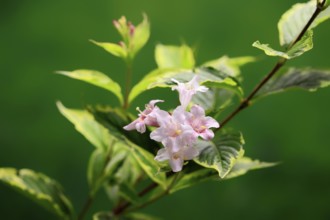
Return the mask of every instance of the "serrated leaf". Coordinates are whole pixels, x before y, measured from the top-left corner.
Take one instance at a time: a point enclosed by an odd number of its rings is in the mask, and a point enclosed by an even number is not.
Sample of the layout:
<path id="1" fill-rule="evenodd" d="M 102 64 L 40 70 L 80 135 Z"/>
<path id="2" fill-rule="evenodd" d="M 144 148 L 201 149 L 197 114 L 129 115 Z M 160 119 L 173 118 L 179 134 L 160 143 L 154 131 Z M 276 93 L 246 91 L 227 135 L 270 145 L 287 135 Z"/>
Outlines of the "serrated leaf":
<path id="1" fill-rule="evenodd" d="M 70 109 L 65 107 L 61 102 L 57 102 L 57 106 L 63 116 L 64 116 L 72 123 L 73 123 L 77 131 L 83 135 L 89 142 L 97 148 L 104 149 L 108 149 L 110 143 L 113 138 L 112 138 L 107 129 L 97 122 L 94 118 L 92 114 L 85 110 Z"/>
<path id="2" fill-rule="evenodd" d="M 95 193 L 99 188 L 101 183 L 100 182 L 101 177 L 104 175 L 104 169 L 106 165 L 106 155 L 103 149 L 96 149 L 92 154 L 89 161 L 87 172 L 87 177 L 90 188 L 90 194 L 92 195 L 96 194 Z"/>
<path id="3" fill-rule="evenodd" d="M 277 56 L 282 57 L 286 59 L 291 59 L 299 56 L 312 49 L 313 47 L 313 38 L 312 40 L 313 33 L 312 31 L 308 31 L 302 38 L 300 41 L 293 45 L 294 46 L 287 51 L 288 52 L 283 52 L 275 50 L 268 46 L 268 44 L 262 44 L 258 41 L 254 42 L 252 46 L 253 46 L 264 51 L 266 55 L 273 56 Z"/>
<path id="4" fill-rule="evenodd" d="M 240 75 L 241 71 L 240 72 L 240 67 L 246 64 L 257 61 L 256 60 L 256 58 L 251 56 L 238 57 L 234 57 L 232 58 L 227 56 L 223 56 L 217 59 L 205 62 L 202 66 L 207 67 L 211 67 L 227 74 L 231 76 L 232 76 L 236 77 Z"/>
<path id="5" fill-rule="evenodd" d="M 161 168 L 158 164 L 154 159 L 154 155 L 140 147 L 135 145 L 133 145 L 132 150 L 133 155 L 136 160 L 141 167 L 145 172 L 153 181 L 157 183 L 165 190 L 167 186 L 166 181 L 166 175 L 157 171 Z"/>
<path id="6" fill-rule="evenodd" d="M 194 67 L 195 65 L 195 61 L 193 51 L 191 48 L 186 45 L 177 46 L 158 44 L 155 49 L 155 58 L 158 68 L 183 68 L 190 69 Z"/>
<path id="7" fill-rule="evenodd" d="M 121 104 L 123 103 L 123 97 L 121 92 L 121 88 L 119 84 L 115 82 L 110 78 L 106 75 L 98 71 L 92 70 L 88 70 L 80 69 L 82 70 L 66 71 L 57 71 L 56 73 L 60 74 L 89 83 L 101 88 L 105 89 L 113 93 L 118 99 Z"/>
<path id="8" fill-rule="evenodd" d="M 253 160 L 250 158 L 246 157 L 242 157 L 237 160 L 234 166 L 225 178 L 226 179 L 228 179 L 240 176 L 246 174 L 248 171 L 258 169 L 266 168 L 271 167 L 277 165 L 277 163 L 263 162 L 262 162 L 258 160 Z"/>
<path id="9" fill-rule="evenodd" d="M 256 97 L 256 98 L 271 94 L 282 92 L 288 89 L 297 88 L 304 89 L 310 91 L 314 91 L 320 88 L 326 87 L 330 85 L 330 71 L 325 70 L 309 69 L 296 69 L 292 68 L 287 71 L 280 74 L 276 75 L 268 82 L 264 86 L 259 92 Z"/>
<path id="10" fill-rule="evenodd" d="M 278 23 L 278 25 L 280 44 L 283 46 L 287 46 L 291 44 L 298 36 L 312 16 L 316 9 L 316 5 L 317 1 L 316 0 L 312 0 L 306 3 L 299 3 L 292 6 L 289 10 L 284 13 Z M 312 24 L 310 28 L 311 29 L 315 27 L 324 21 L 330 18 L 330 9 L 329 7 L 319 14 Z"/>
<path id="11" fill-rule="evenodd" d="M 208 168 L 212 168 L 218 171 L 220 178 L 224 178 L 230 171 L 238 159 L 242 157 L 244 153 L 243 147 L 244 141 L 241 133 L 236 131 L 228 130 L 220 130 L 216 135 L 212 142 L 200 141 L 197 146 L 200 152 L 199 156 L 194 159 L 195 162 L 204 167 Z"/>
<path id="12" fill-rule="evenodd" d="M 127 57 L 127 53 L 126 49 L 121 46 L 121 45 L 113 43 L 103 42 L 98 42 L 93 40 L 89 40 L 93 43 L 98 46 L 102 48 L 113 55 L 119 57 L 123 59 L 126 59 Z"/>
<path id="13" fill-rule="evenodd" d="M 147 17 L 146 14 L 143 14 L 143 20 L 135 29 L 134 34 L 131 40 L 130 44 L 132 47 L 132 52 L 131 50 L 132 56 L 133 58 L 138 52 L 147 42 L 149 38 L 150 34 L 150 25 Z"/>
<path id="14" fill-rule="evenodd" d="M 170 190 L 170 193 L 173 193 L 182 189 L 184 189 L 195 185 L 202 182 L 213 179 L 219 178 L 218 174 L 217 173 L 214 169 L 207 169 L 203 168 L 205 169 L 200 169 L 196 171 L 186 174 L 180 179 L 177 182 Z"/>
<path id="15" fill-rule="evenodd" d="M 72 205 L 68 198 L 65 196 L 61 187 L 57 182 L 51 179 L 43 174 L 35 172 L 31 170 L 25 169 L 17 170 L 13 168 L 0 168 L 0 181 L 11 187 L 24 195 L 28 197 L 46 209 L 57 215 L 61 218 L 67 220 L 74 219 L 74 213 Z"/>

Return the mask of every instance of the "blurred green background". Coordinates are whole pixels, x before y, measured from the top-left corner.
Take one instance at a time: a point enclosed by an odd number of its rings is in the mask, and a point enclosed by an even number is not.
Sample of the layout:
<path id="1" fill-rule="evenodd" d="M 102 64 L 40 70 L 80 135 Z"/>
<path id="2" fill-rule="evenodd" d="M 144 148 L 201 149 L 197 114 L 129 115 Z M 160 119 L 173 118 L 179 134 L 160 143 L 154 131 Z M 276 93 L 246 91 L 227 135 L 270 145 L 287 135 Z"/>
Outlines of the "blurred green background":
<path id="1" fill-rule="evenodd" d="M 114 97 L 107 92 L 84 83 L 53 74 L 54 70 L 72 70 L 82 68 L 95 69 L 108 74 L 115 80 L 124 83 L 124 66 L 122 62 L 89 42 L 89 38 L 101 41 L 118 41 L 119 37 L 112 25 L 112 20 L 125 15 L 134 23 L 141 22 L 144 11 L 151 21 L 152 33 L 148 44 L 139 54 L 134 67 L 134 83 L 154 67 L 153 50 L 156 43 L 177 44 L 185 42 L 195 48 L 198 64 L 224 55 L 235 56 L 250 55 L 264 57 L 260 51 L 251 47 L 252 42 L 259 40 L 277 47 L 278 41 L 276 24 L 282 13 L 297 1 L 282 0 L 262 1 L 257 0 L 243 1 L 199 0 L 166 0 L 60 0 L 56 1 L 34 0 L 0 0 L 0 142 L 0 167 L 29 168 L 47 174 L 62 183 L 66 192 L 73 201 L 76 209 L 80 209 L 86 197 L 87 187 L 85 174 L 88 159 L 93 148 L 56 109 L 55 102 L 60 99 L 67 107 L 80 108 L 89 103 L 117 104 Z M 330 88 L 314 93 L 292 91 L 264 99 L 235 118 L 230 125 L 242 131 L 246 140 L 246 155 L 268 161 L 282 161 L 281 165 L 273 168 L 251 172 L 244 176 L 224 182 L 207 182 L 165 198 L 144 210 L 149 213 L 168 219 L 326 219 L 330 219 L 330 147 L 329 143 L 330 129 Z M 54 216 L 0 183 L 0 219 L 56 219 Z M 330 22 L 326 22 L 315 30 L 315 45 L 313 50 L 288 64 L 302 67 L 307 65 L 322 68 L 330 68 L 329 55 Z M 248 92 L 272 66 L 277 58 L 267 58 L 243 68 L 244 86 Z M 91 211 L 106 210 L 112 206 L 101 192 Z M 148 99 L 158 97 L 156 92 L 147 92 L 132 104 L 142 106 Z M 159 90 L 160 94 L 169 100 L 167 93 Z M 173 101 L 177 95 L 169 92 Z"/>

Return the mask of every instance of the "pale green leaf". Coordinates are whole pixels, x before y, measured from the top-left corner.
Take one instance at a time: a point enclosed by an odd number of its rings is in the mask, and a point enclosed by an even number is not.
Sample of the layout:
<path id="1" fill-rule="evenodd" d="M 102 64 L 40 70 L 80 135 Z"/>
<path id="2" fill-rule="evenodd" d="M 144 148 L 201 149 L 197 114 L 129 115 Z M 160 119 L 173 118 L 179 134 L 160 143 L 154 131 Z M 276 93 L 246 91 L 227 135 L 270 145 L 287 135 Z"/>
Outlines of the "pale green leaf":
<path id="1" fill-rule="evenodd" d="M 125 48 L 118 44 L 105 42 L 98 42 L 93 40 L 89 40 L 93 43 L 98 46 L 102 48 L 113 55 L 121 58 L 125 60 L 127 57 L 127 53 L 126 48 Z"/>
<path id="2" fill-rule="evenodd" d="M 148 176 L 155 182 L 159 184 L 162 188 L 166 189 L 167 186 L 166 181 L 166 176 L 164 173 L 158 172 L 160 168 L 159 164 L 154 160 L 154 155 L 140 147 L 135 145 L 133 145 L 132 150 L 134 157 L 138 163 Z"/>
<path id="3" fill-rule="evenodd" d="M 298 42 L 291 48 L 286 52 L 283 52 L 275 50 L 268 46 L 268 44 L 262 44 L 258 41 L 254 42 L 252 46 L 253 46 L 264 51 L 266 55 L 273 56 L 277 56 L 282 57 L 286 59 L 291 59 L 297 57 L 310 50 L 313 48 L 313 38 L 312 40 L 313 33 L 312 31 L 308 31 L 299 42 Z"/>
<path id="4" fill-rule="evenodd" d="M 235 164 L 231 170 L 225 178 L 226 179 L 228 179 L 240 176 L 246 174 L 248 171 L 258 169 L 266 168 L 271 167 L 277 165 L 277 163 L 263 162 L 262 162 L 258 160 L 253 160 L 250 158 L 246 157 L 242 157 L 237 160 Z"/>
<path id="5" fill-rule="evenodd" d="M 194 67 L 195 65 L 195 61 L 193 51 L 191 48 L 186 45 L 176 46 L 159 44 L 156 46 L 155 53 L 155 59 L 158 67 L 161 68 L 185 68 L 190 69 Z"/>
<path id="6" fill-rule="evenodd" d="M 186 72 L 187 70 L 186 70 L 170 68 L 168 69 L 158 69 L 154 70 L 146 75 L 145 76 L 144 78 L 133 87 L 129 95 L 128 101 L 131 102 L 139 95 L 149 89 L 150 89 L 150 85 L 155 82 L 158 78 L 161 78 L 165 76 L 169 76 L 168 77 L 176 75 L 179 72 Z"/>
<path id="7" fill-rule="evenodd" d="M 287 11 L 283 14 L 278 24 L 280 43 L 283 46 L 287 46 L 291 44 L 298 36 L 312 16 L 316 9 L 316 5 L 317 1 L 316 0 L 312 0 L 306 3 L 299 3 L 294 5 Z M 310 28 L 311 29 L 317 26 L 317 25 L 330 18 L 330 9 L 329 7 L 322 11 L 314 21 Z"/>
<path id="8" fill-rule="evenodd" d="M 299 69 L 291 68 L 291 69 L 276 75 L 269 81 L 267 82 L 257 95 L 257 98 L 261 96 L 282 92 L 288 89 L 298 88 L 303 89 L 310 91 L 315 91 L 319 88 L 326 87 L 330 85 L 330 71 L 326 70 L 308 69 Z"/>
<path id="9" fill-rule="evenodd" d="M 225 56 L 220 57 L 220 58 L 206 62 L 201 66 L 210 67 L 211 67 L 227 74 L 231 76 L 232 76 L 236 77 L 240 75 L 241 71 L 240 72 L 240 67 L 246 64 L 257 61 L 255 57 L 248 56 L 240 57 L 233 57 L 233 58 L 226 56 Z"/>
<path id="10" fill-rule="evenodd" d="M 241 133 L 230 130 L 222 130 L 217 132 L 215 137 L 212 142 L 200 141 L 197 146 L 200 152 L 199 156 L 193 161 L 204 167 L 208 168 L 212 168 L 218 171 L 220 178 L 224 178 L 230 171 L 238 159 L 242 157 L 244 153 L 243 147 L 244 141 Z"/>
<path id="11" fill-rule="evenodd" d="M 123 220 L 161 220 L 158 218 L 148 214 L 142 213 L 132 212 L 134 213 L 129 213 L 125 215 Z"/>
<path id="12" fill-rule="evenodd" d="M 97 148 L 104 149 L 108 149 L 110 143 L 113 138 L 112 138 L 107 129 L 97 122 L 94 118 L 92 114 L 85 110 L 70 109 L 65 107 L 61 102 L 57 102 L 57 106 L 60 111 L 64 117 L 65 116 L 71 123 L 73 123 L 77 131 L 83 135 L 89 142 Z"/>
<path id="13" fill-rule="evenodd" d="M 133 58 L 137 53 L 147 42 L 149 38 L 150 34 L 150 25 L 147 17 L 146 14 L 143 14 L 143 20 L 135 29 L 134 34 L 131 40 L 130 44 L 132 47 L 132 52 L 131 50 L 132 56 Z"/>
<path id="14" fill-rule="evenodd" d="M 103 149 L 97 148 L 99 149 L 95 149 L 90 158 L 87 171 L 87 177 L 90 188 L 90 194 L 93 195 L 94 195 L 99 188 L 101 184 L 100 180 L 104 175 L 104 171 L 106 164 L 106 155 Z"/>
<path id="15" fill-rule="evenodd" d="M 99 213 L 95 213 L 93 216 L 93 220 L 119 220 L 119 217 L 116 217 L 111 214 L 112 213 L 106 212 L 97 212 Z"/>
<path id="16" fill-rule="evenodd" d="M 92 70 L 75 70 L 73 71 L 57 71 L 58 74 L 60 74 L 89 83 L 107 90 L 113 93 L 118 99 L 121 104 L 123 103 L 123 97 L 121 92 L 121 88 L 118 83 L 115 82 L 110 78 L 106 75 L 100 72 Z"/>
<path id="17" fill-rule="evenodd" d="M 43 174 L 35 172 L 31 170 L 25 169 L 17 170 L 13 168 L 0 168 L 0 181 L 11 187 L 34 201 L 46 209 L 57 215 L 62 219 L 69 220 L 74 219 L 74 213 L 72 205 L 68 198 L 64 194 L 62 188 L 57 182 L 51 179 Z"/>
<path id="18" fill-rule="evenodd" d="M 203 67 L 197 69 L 193 72 L 189 70 L 184 71 L 184 70 L 176 72 L 167 72 L 154 78 L 153 82 L 149 84 L 148 89 L 159 87 L 171 87 L 177 84 L 171 79 L 175 79 L 178 81 L 183 82 L 187 82 L 191 80 L 197 73 L 200 84 L 208 87 L 221 88 L 225 88 L 236 92 L 239 96 L 243 96 L 243 92 L 239 84 L 236 79 L 224 73 L 217 70 L 211 68 L 207 68 Z"/>

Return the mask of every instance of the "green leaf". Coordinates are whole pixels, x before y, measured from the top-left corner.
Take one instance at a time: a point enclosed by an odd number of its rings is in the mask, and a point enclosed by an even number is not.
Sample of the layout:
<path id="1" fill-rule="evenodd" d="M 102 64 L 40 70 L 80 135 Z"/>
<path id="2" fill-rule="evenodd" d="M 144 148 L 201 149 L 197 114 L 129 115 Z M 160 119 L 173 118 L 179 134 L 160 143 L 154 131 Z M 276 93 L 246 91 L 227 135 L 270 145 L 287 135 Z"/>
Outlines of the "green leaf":
<path id="1" fill-rule="evenodd" d="M 182 189 L 184 189 L 193 186 L 197 184 L 205 181 L 214 179 L 219 178 L 216 171 L 212 169 L 206 169 L 205 168 L 186 174 L 184 174 L 182 178 L 170 189 L 170 193 L 173 193 Z"/>
<path id="2" fill-rule="evenodd" d="M 281 46 L 287 46 L 291 44 L 298 36 L 312 16 L 316 9 L 316 5 L 317 1 L 316 0 L 312 0 L 306 3 L 299 3 L 294 5 L 287 11 L 283 14 L 278 24 L 279 36 Z M 311 29 L 315 27 L 326 20 L 330 18 L 330 8 L 328 7 L 317 16 L 310 28 Z"/>
<path id="3" fill-rule="evenodd" d="M 225 179 L 228 179 L 240 176 L 246 174 L 248 171 L 258 169 L 266 168 L 274 166 L 278 164 L 279 163 L 260 162 L 262 161 L 257 160 L 253 160 L 250 158 L 246 157 L 242 157 L 237 160 L 234 166 L 227 176 L 226 175 Z"/>
<path id="4" fill-rule="evenodd" d="M 116 217 L 111 214 L 112 213 L 106 212 L 99 212 L 93 215 L 93 220 L 119 220 L 119 217 Z"/>
<path id="5" fill-rule="evenodd" d="M 181 82 L 187 82 L 191 80 L 198 73 L 200 84 L 204 85 L 208 87 L 221 88 L 225 88 L 236 92 L 239 96 L 243 96 L 243 92 L 237 80 L 234 78 L 224 73 L 217 70 L 211 68 L 207 68 L 203 67 L 204 68 L 199 68 L 195 70 L 195 72 L 190 71 L 190 70 L 174 72 L 167 72 L 154 78 L 154 81 L 148 85 L 149 89 L 157 87 L 170 87 L 176 84 L 172 80 L 173 78 Z"/>
<path id="6" fill-rule="evenodd" d="M 128 101 L 130 103 L 139 95 L 149 89 L 150 89 L 150 85 L 155 82 L 158 78 L 160 78 L 164 76 L 171 76 L 177 74 L 177 72 L 184 71 L 180 69 L 168 68 L 170 69 L 158 69 L 154 70 L 146 75 L 145 76 L 144 78 L 133 87 L 129 95 Z"/>
<path id="7" fill-rule="evenodd" d="M 130 44 L 132 46 L 131 53 L 133 58 L 138 52 L 147 42 L 149 38 L 150 34 L 150 25 L 147 17 L 146 14 L 143 14 L 143 21 L 136 27 L 132 38 Z"/>
<path id="8" fill-rule="evenodd" d="M 227 56 L 223 56 L 219 58 L 214 60 L 209 61 L 203 64 L 202 66 L 207 67 L 211 67 L 227 74 L 230 76 L 232 76 L 236 77 L 240 75 L 241 74 L 240 67 L 246 64 L 257 61 L 256 60 L 256 58 L 251 56 L 237 57 L 231 58 Z"/>
<path id="9" fill-rule="evenodd" d="M 24 195 L 28 197 L 43 207 L 62 218 L 67 220 L 74 219 L 74 211 L 71 203 L 67 197 L 65 196 L 61 187 L 57 182 L 51 179 L 43 174 L 34 172 L 34 171 L 26 169 L 17 170 L 13 168 L 0 168 L 0 181 L 11 187 Z"/>
<path id="10" fill-rule="evenodd" d="M 101 184 L 100 181 L 101 178 L 104 174 L 104 169 L 106 165 L 106 155 L 102 149 L 96 149 L 92 154 L 89 161 L 87 172 L 87 177 L 90 188 L 90 194 L 93 195 L 94 195 L 99 188 Z"/>
<path id="11" fill-rule="evenodd" d="M 106 75 L 100 72 L 92 70 L 76 70 L 72 71 L 57 71 L 58 74 L 60 74 L 76 79 L 84 81 L 107 90 L 113 93 L 118 99 L 121 104 L 123 103 L 123 97 L 121 92 L 121 88 L 119 85 Z"/>
<path id="12" fill-rule="evenodd" d="M 150 139 L 149 135 L 151 134 L 149 130 L 142 134 L 135 131 L 128 131 L 122 128 L 131 122 L 132 118 L 123 109 L 117 108 L 113 108 L 109 106 L 99 106 L 93 107 L 89 105 L 88 110 L 94 115 L 95 119 L 108 129 L 111 135 L 115 137 L 119 140 L 126 141 L 123 139 L 127 138 L 130 141 L 140 146 L 144 146 L 144 148 L 150 150 L 148 151 L 153 151 L 157 150 L 158 143 Z"/>
<path id="13" fill-rule="evenodd" d="M 85 110 L 79 110 L 66 108 L 61 102 L 57 102 L 57 106 L 63 116 L 64 116 L 72 123 L 73 123 L 77 131 L 81 133 L 89 142 L 97 148 L 104 149 L 108 149 L 108 147 L 112 139 L 112 138 L 107 129 L 97 122 L 94 118 L 92 114 Z"/>
<path id="14" fill-rule="evenodd" d="M 134 186 L 131 186 L 125 183 L 123 183 L 119 185 L 119 193 L 121 197 L 133 204 L 138 204 L 140 198 L 139 197 L 137 192 L 135 191 Z"/>
<path id="15" fill-rule="evenodd" d="M 241 133 L 230 130 L 220 130 L 216 135 L 212 142 L 200 141 L 197 146 L 200 152 L 199 156 L 193 161 L 204 167 L 208 168 L 212 168 L 218 171 L 220 178 L 224 178 L 230 171 L 238 159 L 242 157 L 244 153 L 243 147 L 244 141 Z"/>
<path id="16" fill-rule="evenodd" d="M 265 84 L 263 88 L 257 94 L 256 98 L 271 94 L 282 92 L 288 89 L 297 88 L 304 89 L 310 91 L 315 91 L 319 88 L 326 87 L 330 85 L 330 71 L 313 69 L 298 69 L 292 68 L 287 71 L 276 75 L 269 81 Z"/>
<path id="17" fill-rule="evenodd" d="M 184 44 L 180 46 L 165 45 L 159 44 L 156 46 L 155 53 L 155 59 L 158 67 L 161 68 L 183 68 L 192 69 L 195 65 L 195 61 L 193 51 L 191 48 Z"/>
<path id="18" fill-rule="evenodd" d="M 127 57 L 127 53 L 126 49 L 121 46 L 121 45 L 113 43 L 103 42 L 98 42 L 93 40 L 89 40 L 93 43 L 98 46 L 102 48 L 113 55 L 121 58 L 125 60 Z"/>
<path id="19" fill-rule="evenodd" d="M 268 44 L 262 44 L 258 41 L 254 42 L 252 46 L 253 46 L 264 51 L 266 55 L 273 56 L 277 56 L 282 57 L 286 59 L 291 59 L 299 56 L 312 49 L 313 47 L 313 38 L 312 40 L 313 33 L 312 31 L 308 31 L 302 38 L 302 39 L 286 52 L 277 51 L 268 46 Z"/>
<path id="20" fill-rule="evenodd" d="M 148 214 L 133 212 L 135 213 L 129 213 L 124 216 L 124 220 L 160 220 L 159 218 L 152 216 Z"/>
<path id="21" fill-rule="evenodd" d="M 165 190 L 167 186 L 166 181 L 166 175 L 163 173 L 157 172 L 160 168 L 159 164 L 154 160 L 154 155 L 140 147 L 135 145 L 133 145 L 132 152 L 134 157 L 138 163 L 141 167 L 152 180 L 157 183 Z"/>

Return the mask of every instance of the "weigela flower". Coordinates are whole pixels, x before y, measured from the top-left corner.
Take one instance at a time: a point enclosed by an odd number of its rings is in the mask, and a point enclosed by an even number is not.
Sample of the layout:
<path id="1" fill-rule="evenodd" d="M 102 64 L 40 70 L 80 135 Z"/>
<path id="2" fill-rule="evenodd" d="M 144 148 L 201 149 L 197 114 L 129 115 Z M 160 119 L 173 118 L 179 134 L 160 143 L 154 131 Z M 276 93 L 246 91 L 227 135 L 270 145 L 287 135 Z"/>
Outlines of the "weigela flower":
<path id="1" fill-rule="evenodd" d="M 187 146 L 182 146 L 179 151 L 174 152 L 171 147 L 166 147 L 159 150 L 156 155 L 155 160 L 160 161 L 164 161 L 169 160 L 169 163 L 173 172 L 177 172 L 181 171 L 183 166 L 184 160 L 190 160 L 198 156 L 199 152 L 195 148 Z"/>
<path id="2" fill-rule="evenodd" d="M 190 145 L 197 140 L 197 135 L 193 129 L 188 123 L 185 116 L 185 112 L 181 105 L 174 110 L 172 115 L 165 111 L 161 110 L 155 112 L 156 117 L 159 125 L 159 127 L 150 134 L 150 138 L 156 141 L 160 142 L 166 147 L 171 147 L 174 152 L 180 151 L 181 146 L 186 145 Z"/>
<path id="3" fill-rule="evenodd" d="M 188 115 L 187 119 L 189 123 L 195 132 L 201 137 L 205 140 L 211 140 L 214 136 L 214 135 L 213 131 L 208 128 L 218 128 L 219 124 L 216 120 L 211 117 L 207 116 L 205 116 L 205 111 L 201 106 L 195 105 L 191 107 L 190 111 L 191 112 L 186 114 Z"/>
<path id="4" fill-rule="evenodd" d="M 155 104 L 159 102 L 163 102 L 163 100 L 152 100 L 147 104 L 145 106 L 145 110 L 141 112 L 140 110 L 139 118 L 138 118 L 129 124 L 124 127 L 125 130 L 135 130 L 135 128 L 138 132 L 143 133 L 146 131 L 146 125 L 158 127 L 159 126 L 157 120 L 156 116 L 155 118 L 155 113 L 160 110 Z"/>
<path id="5" fill-rule="evenodd" d="M 192 98 L 192 96 L 198 92 L 206 92 L 208 88 L 199 85 L 197 76 L 194 76 L 188 83 L 181 83 L 174 79 L 171 79 L 178 84 L 171 89 L 179 91 L 180 106 L 176 107 L 172 113 L 159 109 L 155 104 L 163 100 L 153 100 L 147 105 L 145 110 L 139 114 L 139 118 L 123 128 L 127 130 L 136 130 L 142 133 L 146 131 L 146 126 L 158 127 L 150 133 L 150 138 L 158 142 L 161 142 L 164 147 L 158 151 L 155 160 L 160 161 L 168 160 L 173 172 L 177 172 L 181 171 L 185 160 L 190 160 L 194 158 L 199 154 L 198 150 L 193 147 L 197 142 L 199 136 L 205 140 L 209 140 L 214 137 L 214 133 L 210 128 L 219 128 L 219 123 L 211 117 L 205 115 L 205 111 L 201 106 L 193 105 L 188 113 L 186 109 Z"/>
<path id="6" fill-rule="evenodd" d="M 181 105 L 184 109 L 187 107 L 191 100 L 193 95 L 197 93 L 198 92 L 205 92 L 209 89 L 208 88 L 204 86 L 200 86 L 198 81 L 198 77 L 196 74 L 190 81 L 186 83 L 182 83 L 174 79 L 171 80 L 176 83 L 177 83 L 177 85 L 172 87 L 172 90 L 177 90 L 179 93 L 179 98 Z"/>

